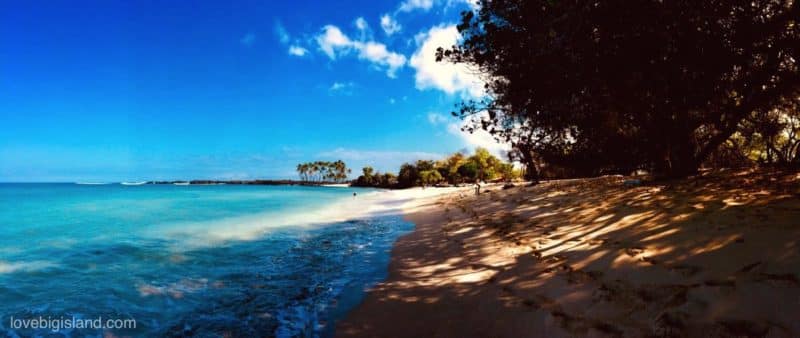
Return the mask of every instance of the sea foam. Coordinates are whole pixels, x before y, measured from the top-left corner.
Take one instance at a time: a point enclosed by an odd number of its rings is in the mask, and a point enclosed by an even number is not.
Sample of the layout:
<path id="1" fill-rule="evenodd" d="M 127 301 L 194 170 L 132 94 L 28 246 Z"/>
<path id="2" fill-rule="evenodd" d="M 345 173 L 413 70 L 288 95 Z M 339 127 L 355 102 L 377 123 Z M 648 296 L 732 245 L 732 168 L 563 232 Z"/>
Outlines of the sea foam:
<path id="1" fill-rule="evenodd" d="M 271 211 L 204 221 L 176 222 L 161 224 L 152 228 L 146 235 L 161 239 L 173 240 L 185 246 L 184 249 L 191 249 L 199 247 L 219 245 L 229 241 L 246 241 L 258 239 L 273 230 L 291 227 L 309 228 L 356 219 L 360 219 L 372 217 L 396 215 L 401 213 L 404 205 L 414 199 L 407 193 L 399 193 L 392 191 L 371 191 L 351 197 L 344 197 L 323 206 L 284 210 L 279 212 Z"/>

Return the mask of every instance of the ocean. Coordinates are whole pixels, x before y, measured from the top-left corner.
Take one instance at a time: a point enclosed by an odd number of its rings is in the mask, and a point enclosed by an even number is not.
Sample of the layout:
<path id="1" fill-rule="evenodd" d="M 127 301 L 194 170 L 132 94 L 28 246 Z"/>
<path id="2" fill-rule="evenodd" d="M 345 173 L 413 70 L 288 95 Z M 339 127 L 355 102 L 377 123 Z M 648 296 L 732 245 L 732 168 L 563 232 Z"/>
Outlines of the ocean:
<path id="1" fill-rule="evenodd" d="M 413 225 L 392 212 L 370 213 L 382 191 L 332 187 L 215 185 L 162 185 L 0 184 L 0 332 L 7 336 L 233 336 L 324 337 L 333 335 L 334 324 L 362 299 L 364 289 L 385 278 L 391 246 L 399 236 L 412 230 Z M 39 329 L 21 325 L 24 320 L 38 320 Z M 103 324 L 99 327 L 87 325 L 91 321 Z"/>

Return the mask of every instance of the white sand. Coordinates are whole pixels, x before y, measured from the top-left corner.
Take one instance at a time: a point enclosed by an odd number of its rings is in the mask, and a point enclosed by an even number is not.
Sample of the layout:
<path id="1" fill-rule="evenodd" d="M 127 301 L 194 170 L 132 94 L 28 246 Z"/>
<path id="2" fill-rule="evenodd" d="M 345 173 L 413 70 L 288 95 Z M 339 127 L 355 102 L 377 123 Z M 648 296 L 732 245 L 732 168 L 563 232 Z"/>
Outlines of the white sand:
<path id="1" fill-rule="evenodd" d="M 520 187 L 508 190 L 493 189 L 493 193 L 460 197 L 455 193 L 427 199 L 421 191 L 395 192 L 394 196 L 410 195 L 406 217 L 417 225 L 414 232 L 400 238 L 393 249 L 388 278 L 369 292 L 365 301 L 336 326 L 338 336 L 373 337 L 663 337 L 800 336 L 800 180 L 800 176 L 766 172 L 727 173 L 666 184 L 626 187 L 620 177 L 548 182 L 535 187 Z"/>

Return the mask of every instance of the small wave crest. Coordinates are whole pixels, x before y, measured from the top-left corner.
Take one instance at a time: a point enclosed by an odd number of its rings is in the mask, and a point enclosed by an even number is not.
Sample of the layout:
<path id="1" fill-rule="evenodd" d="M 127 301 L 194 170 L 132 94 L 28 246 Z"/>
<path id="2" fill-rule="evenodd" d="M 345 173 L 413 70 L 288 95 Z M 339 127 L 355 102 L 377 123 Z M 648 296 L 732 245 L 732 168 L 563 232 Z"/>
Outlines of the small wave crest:
<path id="1" fill-rule="evenodd" d="M 216 246 L 231 241 L 249 241 L 261 238 L 266 234 L 276 229 L 289 228 L 312 228 L 318 226 L 351 220 L 373 217 L 396 215 L 402 212 L 402 206 L 412 198 L 402 198 L 392 191 L 372 191 L 354 197 L 345 197 L 323 206 L 315 208 L 311 207 L 307 208 L 258 213 L 249 215 L 203 221 L 185 222 L 175 222 L 154 227 L 145 235 L 161 239 L 173 240 L 188 249 L 200 247 Z"/>
<path id="2" fill-rule="evenodd" d="M 43 270 L 49 268 L 55 267 L 55 264 L 47 261 L 26 261 L 12 262 L 0 261 L 0 274 L 12 273 L 19 272 L 29 272 Z"/>

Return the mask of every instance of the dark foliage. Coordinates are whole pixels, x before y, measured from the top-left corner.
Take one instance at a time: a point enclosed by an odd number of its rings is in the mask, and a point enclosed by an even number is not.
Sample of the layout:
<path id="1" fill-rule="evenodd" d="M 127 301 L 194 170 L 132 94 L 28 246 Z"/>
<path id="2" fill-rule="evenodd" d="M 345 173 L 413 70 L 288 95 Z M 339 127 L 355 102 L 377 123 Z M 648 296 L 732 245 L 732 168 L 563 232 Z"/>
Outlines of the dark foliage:
<path id="1" fill-rule="evenodd" d="M 368 166 L 363 168 L 362 173 L 351 185 L 361 187 L 400 188 L 406 188 L 417 186 L 457 185 L 479 181 L 503 181 L 510 182 L 520 177 L 519 171 L 514 169 L 513 164 L 504 162 L 491 154 L 484 148 L 477 147 L 471 157 L 459 152 L 437 161 L 429 160 L 419 160 L 412 163 L 404 163 L 400 168 L 397 176 L 390 173 L 381 174 Z"/>
<path id="2" fill-rule="evenodd" d="M 455 115 L 474 120 L 468 131 L 481 127 L 514 146 L 516 157 L 528 165 L 527 178 L 535 178 L 541 164 L 567 169 L 574 175 L 589 175 L 647 169 L 665 176 L 684 176 L 694 173 L 704 160 L 740 129 L 745 118 L 795 106 L 800 99 L 800 23 L 800 3 L 790 0 L 563 1 L 553 0 L 482 0 L 479 12 L 464 12 L 458 28 L 464 38 L 458 45 L 438 49 L 437 60 L 467 64 L 486 77 L 486 98 L 461 103 Z"/>

